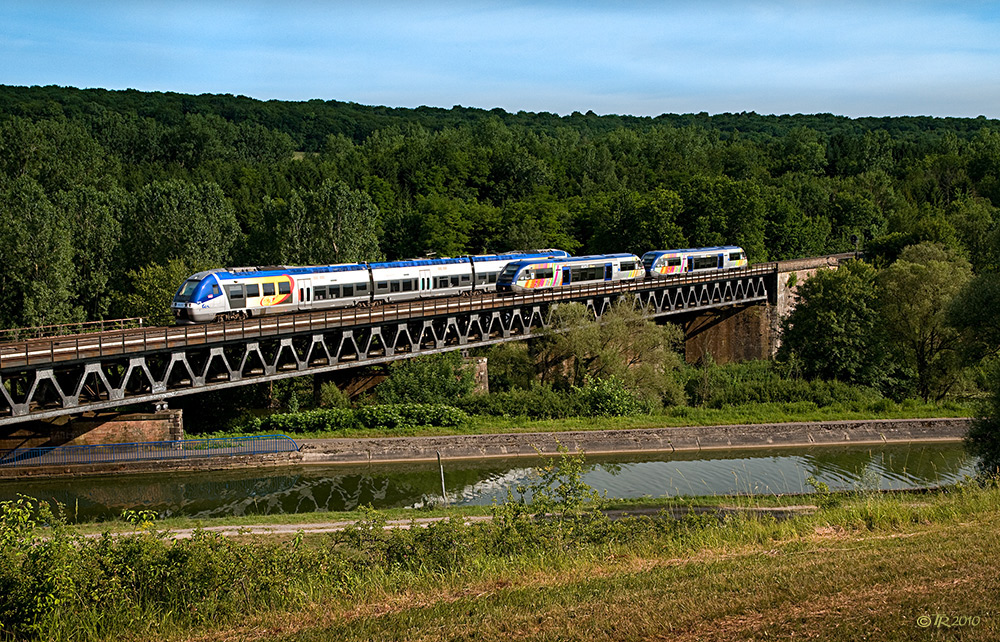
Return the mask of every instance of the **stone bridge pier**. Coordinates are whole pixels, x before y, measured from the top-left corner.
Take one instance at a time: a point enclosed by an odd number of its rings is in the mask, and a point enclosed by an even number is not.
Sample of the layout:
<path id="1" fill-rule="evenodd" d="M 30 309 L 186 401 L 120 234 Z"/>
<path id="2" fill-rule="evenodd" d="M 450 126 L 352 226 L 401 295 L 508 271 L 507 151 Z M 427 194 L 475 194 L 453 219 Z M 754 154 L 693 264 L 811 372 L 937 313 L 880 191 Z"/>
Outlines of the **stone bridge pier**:
<path id="1" fill-rule="evenodd" d="M 709 355 L 718 363 L 773 358 L 781 344 L 780 328 L 782 320 L 795 308 L 797 288 L 818 271 L 824 269 L 837 269 L 841 261 L 853 259 L 855 255 L 848 253 L 828 256 L 777 262 L 776 282 L 768 284 L 769 300 L 767 305 L 740 306 L 705 310 L 693 313 L 682 322 L 685 333 L 685 358 L 688 363 L 697 363 Z"/>

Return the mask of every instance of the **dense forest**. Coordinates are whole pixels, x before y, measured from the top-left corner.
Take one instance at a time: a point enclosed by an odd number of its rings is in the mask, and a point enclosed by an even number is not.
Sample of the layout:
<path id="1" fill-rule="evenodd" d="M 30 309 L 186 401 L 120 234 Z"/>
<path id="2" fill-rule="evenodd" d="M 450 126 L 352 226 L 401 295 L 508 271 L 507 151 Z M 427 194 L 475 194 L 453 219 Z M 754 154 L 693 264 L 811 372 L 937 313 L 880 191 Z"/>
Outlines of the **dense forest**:
<path id="1" fill-rule="evenodd" d="M 996 208 L 1000 203 L 1000 121 L 920 117 L 852 119 L 830 115 L 687 114 L 646 117 L 519 113 L 458 107 L 397 109 L 318 100 L 303 102 L 259 101 L 244 97 L 0 85 L 0 292 L 11 304 L 0 309 L 0 327 L 20 327 L 135 315 L 165 321 L 167 300 L 186 274 L 212 266 L 321 263 L 550 247 L 576 252 L 629 251 L 734 243 L 742 245 L 755 262 L 853 250 L 852 236 L 872 255 L 891 261 L 907 246 L 923 241 L 938 243 L 968 261 L 978 274 L 996 266 Z"/>

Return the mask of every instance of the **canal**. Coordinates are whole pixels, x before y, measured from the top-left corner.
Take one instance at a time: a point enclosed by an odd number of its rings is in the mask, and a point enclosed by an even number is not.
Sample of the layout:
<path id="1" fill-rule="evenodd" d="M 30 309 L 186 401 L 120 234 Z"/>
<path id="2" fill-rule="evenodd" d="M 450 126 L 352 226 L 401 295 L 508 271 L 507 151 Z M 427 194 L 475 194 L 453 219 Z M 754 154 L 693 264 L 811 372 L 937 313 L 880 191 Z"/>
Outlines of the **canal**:
<path id="1" fill-rule="evenodd" d="M 163 516 L 209 517 L 350 510 L 367 504 L 377 508 L 418 507 L 441 501 L 441 481 L 437 463 L 245 469 L 220 472 L 151 474 L 70 479 L 0 481 L 0 500 L 15 499 L 20 494 L 62 503 L 71 521 L 94 521 L 116 516 L 126 509 L 151 509 Z M 880 490 L 930 487 L 956 482 L 974 473 L 975 461 L 965 453 L 961 443 L 900 445 L 731 450 L 661 454 L 587 457 L 584 480 L 595 489 L 613 498 L 716 495 L 767 495 L 811 492 L 807 478 L 827 484 L 832 490 Z M 507 499 L 507 491 L 529 482 L 541 461 L 522 458 L 444 461 L 446 490 L 451 504 L 486 504 Z"/>

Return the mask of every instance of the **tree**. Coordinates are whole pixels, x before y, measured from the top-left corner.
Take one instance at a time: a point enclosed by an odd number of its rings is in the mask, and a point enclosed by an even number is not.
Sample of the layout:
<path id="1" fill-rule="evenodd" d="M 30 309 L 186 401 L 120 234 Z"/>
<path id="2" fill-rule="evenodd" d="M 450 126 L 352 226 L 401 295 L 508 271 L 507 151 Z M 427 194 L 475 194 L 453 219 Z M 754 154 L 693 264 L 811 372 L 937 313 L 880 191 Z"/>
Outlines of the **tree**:
<path id="1" fill-rule="evenodd" d="M 882 318 L 877 305 L 876 270 L 861 261 L 848 261 L 835 270 L 820 270 L 798 287 L 796 306 L 783 322 L 779 359 L 794 362 L 806 376 L 876 386 L 885 382 L 891 369 L 882 330 Z"/>
<path id="2" fill-rule="evenodd" d="M 112 311 L 115 315 L 124 318 L 145 318 L 149 325 L 167 325 L 174 322 L 170 304 L 176 292 L 185 279 L 195 272 L 184 260 L 174 259 L 164 265 L 152 263 L 127 273 L 125 279 L 127 286 L 120 292 L 114 294 Z"/>
<path id="3" fill-rule="evenodd" d="M 948 310 L 948 323 L 961 333 L 963 350 L 968 361 L 974 363 L 986 357 L 1000 355 L 1000 273 L 989 273 L 974 277 L 960 290 L 952 300 Z"/>
<path id="4" fill-rule="evenodd" d="M 973 421 L 966 439 L 966 447 L 970 455 L 979 458 L 978 467 L 983 473 L 995 478 L 1000 477 L 1000 365 L 995 364 L 989 375 L 989 396 Z"/>
<path id="5" fill-rule="evenodd" d="M 127 195 L 120 190 L 98 191 L 90 186 L 57 193 L 58 205 L 70 226 L 74 248 L 73 263 L 75 267 L 74 291 L 75 301 L 84 311 L 88 320 L 101 320 L 107 315 L 111 301 L 111 286 L 114 276 L 113 268 L 116 261 L 121 235 L 120 217 L 128 201 Z"/>
<path id="6" fill-rule="evenodd" d="M 600 323 L 593 320 L 585 307 L 575 303 L 558 306 L 553 312 L 551 322 L 540 345 L 540 363 L 544 378 L 565 385 L 581 387 L 589 380 L 618 378 L 641 398 L 661 404 L 683 403 L 683 391 L 675 376 L 683 361 L 677 349 L 683 339 L 683 332 L 673 324 L 658 325 L 644 316 L 631 299 L 621 298 L 602 315 Z"/>
<path id="7" fill-rule="evenodd" d="M 879 302 L 889 338 L 900 348 L 905 364 L 914 372 L 917 391 L 924 400 L 941 400 L 955 383 L 958 366 L 959 333 L 948 324 L 947 316 L 950 303 L 972 276 L 971 267 L 967 261 L 937 244 L 922 243 L 904 249 L 899 259 L 879 274 Z"/>
<path id="8" fill-rule="evenodd" d="M 0 309 L 0 326 L 5 327 L 22 327 L 48 325 L 80 321 L 83 317 L 82 311 L 72 304 L 74 275 L 73 248 L 70 223 L 62 210 L 52 205 L 38 184 L 31 177 L 23 176 L 12 181 L 5 188 L 0 188 L 0 297 L 5 303 Z"/>
<path id="9" fill-rule="evenodd" d="M 460 352 L 453 352 L 421 356 L 394 362 L 389 365 L 389 377 L 376 388 L 376 394 L 380 403 L 449 403 L 470 393 L 475 385 L 471 371 L 465 367 Z"/>
<path id="10" fill-rule="evenodd" d="M 604 211 L 597 219 L 598 228 L 596 232 L 598 248 L 605 252 L 629 252 L 640 256 L 649 250 L 679 248 L 686 247 L 687 243 L 678 221 L 683 208 L 680 196 L 674 191 L 660 188 L 646 194 L 629 191 L 620 192 L 610 203 L 610 211 Z"/>
<path id="11" fill-rule="evenodd" d="M 137 269 L 150 263 L 165 265 L 172 260 L 183 260 L 191 267 L 222 266 L 229 260 L 230 250 L 242 236 L 232 206 L 216 183 L 193 184 L 179 179 L 151 183 L 140 191 L 124 216 L 122 247 L 125 270 Z"/>
<path id="12" fill-rule="evenodd" d="M 281 260 L 291 264 L 310 265 L 375 261 L 380 259 L 379 240 L 381 233 L 381 215 L 366 193 L 348 188 L 342 181 L 325 180 L 316 191 L 295 191 L 289 200 L 287 211 L 278 228 L 281 247 Z"/>

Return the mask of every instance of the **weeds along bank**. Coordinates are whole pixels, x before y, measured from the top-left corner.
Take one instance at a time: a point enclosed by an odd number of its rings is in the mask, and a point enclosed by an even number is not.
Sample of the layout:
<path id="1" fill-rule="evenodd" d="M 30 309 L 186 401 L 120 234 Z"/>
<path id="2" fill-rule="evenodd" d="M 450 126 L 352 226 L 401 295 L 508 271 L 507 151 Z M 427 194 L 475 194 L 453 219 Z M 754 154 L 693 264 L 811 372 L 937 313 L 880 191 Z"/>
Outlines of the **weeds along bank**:
<path id="1" fill-rule="evenodd" d="M 789 376 L 780 365 L 764 361 L 719 366 L 712 363 L 680 370 L 666 400 L 658 393 L 617 374 L 583 378 L 578 386 L 531 380 L 485 393 L 476 393 L 462 383 L 462 363 L 458 356 L 441 355 L 405 363 L 392 369 L 390 376 L 372 395 L 351 402 L 332 384 L 323 384 L 317 397 L 308 382 L 298 390 L 291 386 L 278 412 L 261 416 L 245 415 L 221 424 L 208 424 L 214 435 L 282 433 L 299 436 L 375 436 L 577 430 L 705 425 L 726 425 L 809 421 L 967 417 L 976 411 L 970 401 L 953 400 L 929 404 L 913 398 L 896 401 L 871 388 L 836 381 L 806 380 Z M 498 367 L 498 379 L 503 381 L 504 367 Z M 188 431 L 198 432 L 197 422 Z"/>
<path id="2" fill-rule="evenodd" d="M 920 496 L 865 493 L 843 496 L 820 491 L 818 512 L 778 522 L 771 518 L 693 513 L 682 520 L 638 516 L 609 521 L 598 509 L 602 501 L 580 480 L 582 457 L 566 457 L 538 474 L 530 504 L 514 500 L 493 507 L 490 522 L 466 523 L 458 517 L 422 528 L 385 529 L 385 517 L 375 511 L 342 532 L 290 539 L 236 538 L 199 531 L 187 540 L 173 540 L 157 529 L 152 515 L 128 511 L 132 533 L 85 538 L 66 525 L 57 508 L 28 498 L 0 505 L 0 638 L 49 640 L 171 639 L 248 626 L 267 627 L 269 621 L 293 622 L 318 608 L 338 621 L 370 604 L 447 591 L 465 595 L 469 586 L 514 584 L 534 575 L 565 572 L 585 575 L 610 560 L 635 560 L 639 567 L 666 563 L 672 565 L 762 547 L 788 546 L 810 555 L 815 533 L 832 529 L 848 537 L 888 539 L 915 529 L 949 528 L 971 523 L 996 523 L 1000 494 L 996 485 L 970 484 Z M 572 603 L 599 603 L 607 597 L 596 595 L 569 596 Z M 811 583 L 817 578 L 786 576 L 786 584 Z M 906 558 L 890 558 L 886 562 L 907 568 Z M 670 581 L 665 579 L 655 589 L 670 594 Z M 634 569 L 626 562 L 621 571 L 632 577 Z"/>

